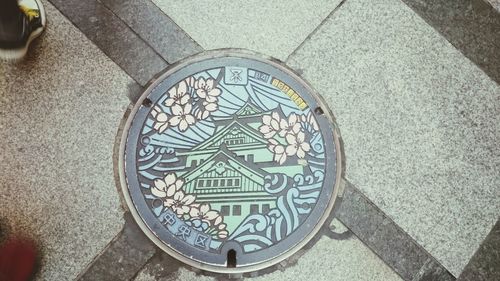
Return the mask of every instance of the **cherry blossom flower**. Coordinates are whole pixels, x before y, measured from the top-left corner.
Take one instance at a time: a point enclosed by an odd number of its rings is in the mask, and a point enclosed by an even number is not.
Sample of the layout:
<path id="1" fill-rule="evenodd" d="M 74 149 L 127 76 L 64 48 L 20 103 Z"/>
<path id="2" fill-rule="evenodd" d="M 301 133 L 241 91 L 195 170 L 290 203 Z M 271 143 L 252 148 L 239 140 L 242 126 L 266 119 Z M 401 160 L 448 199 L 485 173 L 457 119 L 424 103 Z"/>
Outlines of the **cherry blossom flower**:
<path id="1" fill-rule="evenodd" d="M 288 144 L 286 148 L 286 154 L 289 156 L 297 155 L 300 159 L 305 157 L 305 152 L 307 152 L 311 149 L 309 143 L 305 142 L 305 136 L 303 132 L 299 132 L 298 134 L 294 135 L 295 134 L 290 134 L 286 135 L 286 140 Z"/>
<path id="2" fill-rule="evenodd" d="M 189 101 L 190 95 L 189 96 L 187 85 L 185 81 L 181 81 L 176 87 L 172 87 L 168 92 L 169 96 L 164 102 L 166 106 L 170 107 L 175 104 L 183 105 L 187 103 Z"/>
<path id="3" fill-rule="evenodd" d="M 184 183 L 184 179 L 178 179 L 175 174 L 176 173 L 168 173 L 163 179 L 159 178 L 154 181 L 154 185 L 151 190 L 151 193 L 156 196 L 160 198 L 168 197 L 172 197 L 175 193 L 177 191 L 179 191 Z"/>
<path id="4" fill-rule="evenodd" d="M 285 118 L 280 121 L 280 127 L 279 136 L 281 137 L 285 137 L 288 133 L 297 134 L 300 130 L 300 124 L 297 116 L 294 112 L 288 117 L 287 121 Z"/>
<path id="5" fill-rule="evenodd" d="M 214 87 L 215 85 L 215 80 L 209 77 L 206 81 L 204 78 L 199 78 L 196 83 L 195 86 L 196 90 L 196 94 L 201 98 L 204 99 L 209 102 L 213 103 L 217 102 L 217 97 L 221 94 L 221 90 L 218 88 Z"/>
<path id="6" fill-rule="evenodd" d="M 172 209 L 178 216 L 182 216 L 183 214 L 188 213 L 190 212 L 191 206 L 190 206 L 194 201 L 196 199 L 195 196 L 191 195 L 186 195 L 182 190 L 178 190 L 180 191 L 175 192 L 173 198 L 167 198 L 164 202 L 164 206 L 168 208 L 172 208 Z"/>
<path id="7" fill-rule="evenodd" d="M 168 116 L 166 113 L 162 112 L 160 108 L 159 107 L 155 107 L 155 108 L 151 113 L 152 115 L 155 119 L 155 121 L 153 125 L 153 128 L 161 134 L 162 133 L 169 127 Z"/>
<path id="8" fill-rule="evenodd" d="M 218 109 L 218 104 L 215 102 L 212 103 L 212 102 L 203 101 L 202 106 L 196 113 L 196 117 L 198 120 L 202 120 L 208 118 L 209 115 L 210 117 L 210 114 Z"/>
<path id="9" fill-rule="evenodd" d="M 276 134 L 279 129 L 280 131 L 280 118 L 277 112 L 273 112 L 272 115 L 264 115 L 263 118 L 263 123 L 264 124 L 259 127 L 259 131 L 263 134 L 266 139 L 270 139 L 271 138 Z"/>
<path id="10" fill-rule="evenodd" d="M 276 140 L 271 138 L 271 139 L 267 140 L 269 141 L 268 148 L 270 151 L 274 153 L 274 161 L 280 163 L 278 164 L 283 164 L 286 160 L 287 156 L 285 152 L 285 148 L 283 145 L 279 144 Z"/>
<path id="11" fill-rule="evenodd" d="M 195 218 L 200 219 L 204 221 L 211 221 L 216 219 L 220 216 L 219 215 L 217 211 L 210 210 L 210 205 L 205 203 L 200 205 L 199 208 L 195 207 L 192 207 L 189 214 L 190 214 L 191 218 Z"/>
<path id="12" fill-rule="evenodd" d="M 177 104 L 174 104 L 172 108 L 172 112 L 174 115 L 170 120 L 169 122 L 171 126 L 179 126 L 179 130 L 181 131 L 185 131 L 190 125 L 194 124 L 196 120 L 195 119 L 193 115 L 191 113 L 192 105 L 188 103 L 183 107 Z"/>

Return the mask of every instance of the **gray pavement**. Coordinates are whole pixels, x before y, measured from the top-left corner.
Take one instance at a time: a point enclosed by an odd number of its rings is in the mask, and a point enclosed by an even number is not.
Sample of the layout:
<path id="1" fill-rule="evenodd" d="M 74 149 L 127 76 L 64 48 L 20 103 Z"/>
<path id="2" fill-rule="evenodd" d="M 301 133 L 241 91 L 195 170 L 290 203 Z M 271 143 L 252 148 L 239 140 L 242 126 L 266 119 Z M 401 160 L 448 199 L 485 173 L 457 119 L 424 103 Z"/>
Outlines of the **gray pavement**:
<path id="1" fill-rule="evenodd" d="M 31 236 L 38 242 L 42 253 L 41 271 L 37 277 L 41 280 L 72 280 L 78 275 L 121 229 L 123 223 L 119 199 L 114 182 L 112 158 L 114 139 L 121 118 L 129 102 L 126 96 L 127 86 L 132 80 L 57 11 L 49 3 L 45 3 L 49 23 L 46 32 L 30 54 L 28 60 L 21 64 L 12 65 L 0 64 L 0 218 L 12 231 Z"/>
<path id="2" fill-rule="evenodd" d="M 297 0 L 262 1 L 253 0 L 247 1 L 221 1 L 217 2 L 206 0 L 199 1 L 195 0 L 183 1 L 159 0 L 151 0 L 169 16 L 196 41 L 205 49 L 232 48 L 245 48 L 278 58 L 283 60 L 306 39 L 309 34 L 324 20 L 342 0 L 335 0 L 331 1 L 319 0 L 303 1 Z"/>
<path id="3" fill-rule="evenodd" d="M 349 0 L 290 58 L 289 64 L 302 71 L 305 78 L 324 95 L 337 118 L 344 139 L 347 162 L 347 178 L 449 270 L 457 277 L 500 215 L 500 184 L 499 171 L 500 149 L 497 141 L 500 137 L 500 87 L 401 2 L 394 0 L 378 0 L 370 6 L 359 0 Z"/>
<path id="4" fill-rule="evenodd" d="M 140 84 L 147 83 L 148 75 L 187 54 L 204 49 L 236 47 L 246 48 L 282 59 L 301 73 L 326 99 L 338 119 L 346 150 L 348 179 L 384 212 L 390 218 L 457 277 L 500 216 L 500 151 L 496 140 L 500 138 L 500 88 L 494 81 L 402 2 L 397 0 L 377 0 L 368 4 L 362 0 L 332 1 L 287 1 L 231 3 L 227 2 L 152 0 L 167 16 L 150 5 L 140 5 L 142 14 L 153 15 L 168 26 L 182 42 L 171 53 L 148 33 L 148 22 L 138 21 L 134 15 L 135 5 L 120 5 L 114 0 L 81 2 L 72 0 L 63 10 L 78 27 L 73 25 L 51 5 L 45 1 L 49 22 L 48 31 L 35 46 L 27 61 L 19 65 L 0 64 L 0 218 L 11 230 L 27 233 L 39 241 L 43 255 L 39 280 L 73 280 L 92 261 L 121 230 L 124 222 L 113 175 L 113 146 L 118 125 L 128 104 L 129 85 L 138 88 L 131 76 Z M 322 280 L 336 275 L 341 280 L 400 280 L 398 276 L 362 243 L 362 236 L 340 241 L 323 238 L 293 266 L 262 278 L 291 279 L 300 274 Z M 156 280 L 155 271 L 163 265 L 147 264 L 135 280 Z M 169 279 L 192 280 L 196 274 L 181 267 Z M 375 226 L 373 236 L 385 237 L 381 229 Z M 127 41 L 142 47 L 127 51 Z M 61 7 L 66 1 L 52 0 Z"/>
<path id="5" fill-rule="evenodd" d="M 286 266 L 283 271 L 278 271 L 255 278 L 250 279 L 259 281 L 268 280 L 295 280 L 299 279 L 318 280 L 329 280 L 348 281 L 352 280 L 361 281 L 396 281 L 403 280 L 382 261 L 359 240 L 354 235 L 344 240 L 336 240 L 323 237 L 309 250 L 298 259 L 297 263 Z M 172 269 L 172 263 L 159 258 L 156 263 L 151 263 L 145 267 L 138 273 L 134 281 L 150 281 L 157 280 L 161 281 L 172 280 L 218 280 L 212 277 L 200 276 L 194 272 L 182 267 Z M 336 232 L 341 233 L 348 231 L 339 221 L 335 220 L 332 225 Z"/>

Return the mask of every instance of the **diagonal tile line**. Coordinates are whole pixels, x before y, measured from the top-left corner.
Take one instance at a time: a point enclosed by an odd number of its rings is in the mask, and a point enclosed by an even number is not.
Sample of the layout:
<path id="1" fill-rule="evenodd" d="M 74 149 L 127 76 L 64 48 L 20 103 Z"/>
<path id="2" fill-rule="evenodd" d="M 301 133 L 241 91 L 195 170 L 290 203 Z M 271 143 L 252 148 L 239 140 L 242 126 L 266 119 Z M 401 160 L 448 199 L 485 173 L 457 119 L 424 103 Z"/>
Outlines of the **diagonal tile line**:
<path id="1" fill-rule="evenodd" d="M 167 67 L 168 63 L 153 49 L 133 31 L 130 27 L 99 1 L 95 0 L 82 1 L 74 0 L 49 0 L 61 13 L 91 41 L 134 80 L 141 85 L 145 85 L 151 78 L 155 74 Z M 147 68 L 142 66 L 147 64 Z"/>
<path id="2" fill-rule="evenodd" d="M 400 0 L 417 14 L 466 57 L 480 68 L 493 80 L 500 84 L 500 13 L 491 5 L 484 0 L 458 0 L 452 1 L 444 0 L 424 1 Z"/>
<path id="3" fill-rule="evenodd" d="M 129 30 L 133 33 L 139 38 L 148 46 L 160 57 L 168 64 L 172 64 L 167 59 L 154 48 L 151 45 L 151 44 L 142 38 L 141 35 L 136 32 L 130 25 L 130 24 L 123 19 L 118 15 L 116 14 L 114 10 L 113 10 L 101 0 L 95 0 L 101 4 L 112 14 L 127 26 Z"/>
<path id="4" fill-rule="evenodd" d="M 337 218 L 390 267 L 405 280 L 412 281 L 435 280 L 451 281 L 456 279 L 441 264 L 391 219 L 386 215 L 372 202 L 365 196 L 352 184 L 346 181 L 346 188 L 341 205 L 336 215 Z M 426 279 L 431 275 L 435 279 Z"/>
<path id="5" fill-rule="evenodd" d="M 113 0 L 97 0 L 112 12 L 115 16 L 121 20 L 140 38 L 152 49 L 169 64 L 173 63 L 190 55 L 203 51 L 202 47 L 186 32 L 166 14 L 160 9 L 150 0 L 125 0 L 121 1 Z"/>
<path id="6" fill-rule="evenodd" d="M 300 49 L 301 49 L 304 44 L 309 41 L 311 37 L 315 35 L 324 23 L 330 19 L 336 11 L 338 11 L 341 7 L 347 0 L 342 0 L 326 17 L 322 20 L 320 24 L 317 25 L 311 33 L 309 33 L 307 37 L 290 53 L 285 60 L 285 62 L 288 62 L 291 57 Z"/>

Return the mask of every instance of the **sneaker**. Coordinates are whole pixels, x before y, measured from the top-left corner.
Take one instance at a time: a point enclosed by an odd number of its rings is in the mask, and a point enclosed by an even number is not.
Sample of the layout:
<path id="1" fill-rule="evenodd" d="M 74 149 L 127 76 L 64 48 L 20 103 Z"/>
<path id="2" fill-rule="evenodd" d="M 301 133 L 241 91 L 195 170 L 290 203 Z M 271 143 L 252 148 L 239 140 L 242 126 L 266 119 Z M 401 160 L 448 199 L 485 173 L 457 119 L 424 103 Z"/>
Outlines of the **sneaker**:
<path id="1" fill-rule="evenodd" d="M 1 31 L 4 38 L 0 38 L 0 59 L 7 60 L 21 60 L 26 54 L 30 44 L 33 40 L 40 36 L 44 30 L 46 23 L 46 18 L 43 6 L 40 0 L 19 0 L 19 6 L 21 10 L 21 14 L 18 21 L 12 23 L 13 27 L 3 26 Z M 8 34 L 9 30 L 12 33 L 12 30 L 20 30 L 19 32 L 12 34 Z"/>

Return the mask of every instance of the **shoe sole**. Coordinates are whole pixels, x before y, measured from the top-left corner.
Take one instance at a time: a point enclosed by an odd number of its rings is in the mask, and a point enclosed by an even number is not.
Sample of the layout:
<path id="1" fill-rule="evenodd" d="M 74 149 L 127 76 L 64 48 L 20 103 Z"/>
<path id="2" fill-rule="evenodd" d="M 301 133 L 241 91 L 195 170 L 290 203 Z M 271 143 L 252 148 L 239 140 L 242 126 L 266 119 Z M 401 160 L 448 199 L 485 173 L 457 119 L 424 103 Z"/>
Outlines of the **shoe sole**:
<path id="1" fill-rule="evenodd" d="M 7 61 L 11 62 L 11 61 L 15 62 L 23 59 L 26 55 L 30 45 L 32 41 L 39 37 L 45 29 L 46 25 L 46 16 L 44 6 L 40 0 L 35 0 L 39 8 L 42 23 L 42 27 L 37 29 L 32 32 L 25 46 L 21 48 L 17 49 L 10 50 L 0 49 L 0 60 Z"/>

